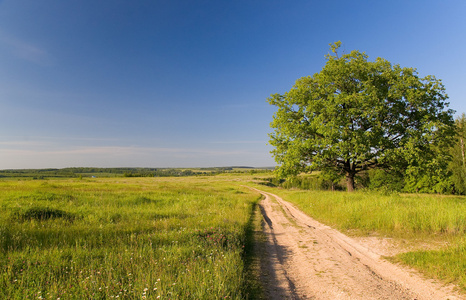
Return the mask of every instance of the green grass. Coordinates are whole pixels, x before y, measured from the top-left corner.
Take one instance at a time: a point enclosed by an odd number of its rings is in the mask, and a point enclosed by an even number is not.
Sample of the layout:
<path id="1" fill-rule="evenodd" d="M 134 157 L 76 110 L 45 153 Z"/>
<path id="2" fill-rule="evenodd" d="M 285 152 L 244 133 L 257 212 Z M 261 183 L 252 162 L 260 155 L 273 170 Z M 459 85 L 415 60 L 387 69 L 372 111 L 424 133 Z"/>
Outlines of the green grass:
<path id="1" fill-rule="evenodd" d="M 249 297 L 250 280 L 246 280 L 247 268 L 244 262 L 244 246 L 248 247 L 247 236 L 251 226 L 251 220 L 259 195 L 221 178 L 198 177 L 194 178 L 125 178 L 77 180 L 23 181 L 0 181 L 0 299 L 142 299 L 245 299 Z"/>
<path id="2" fill-rule="evenodd" d="M 302 210 L 316 219 L 335 228 L 345 231 L 350 230 L 353 234 L 364 235 L 376 232 L 385 236 L 405 238 L 433 235 L 454 236 L 460 236 L 466 234 L 466 197 L 460 196 L 446 196 L 419 194 L 387 195 L 374 192 L 356 192 L 352 193 L 342 192 L 275 189 L 266 187 L 260 187 L 282 196 L 287 200 L 295 204 Z"/>
<path id="3" fill-rule="evenodd" d="M 457 284 L 464 290 L 466 290 L 466 241 L 464 239 L 455 245 L 442 250 L 428 251 L 421 251 L 404 253 L 397 256 L 392 260 L 397 262 L 401 262 L 417 268 L 421 270 L 430 277 L 440 279 L 445 282 Z"/>
<path id="4" fill-rule="evenodd" d="M 261 250 L 260 215 L 255 207 L 260 195 L 240 185 L 255 185 L 247 181 L 258 178 L 257 174 L 225 174 L 215 176 L 172 178 L 115 178 L 40 180 L 28 181 L 0 180 L 0 299 L 143 299 L 239 299 L 259 299 L 263 297 L 260 278 Z M 292 202 L 319 221 L 351 234 L 387 236 L 398 239 L 448 241 L 450 246 L 444 249 L 406 253 L 391 259 L 419 268 L 429 276 L 458 284 L 466 290 L 466 242 L 464 238 L 466 230 L 466 197 L 428 195 L 387 195 L 369 192 L 339 192 L 288 190 L 256 185 L 260 189 L 275 193 Z"/>

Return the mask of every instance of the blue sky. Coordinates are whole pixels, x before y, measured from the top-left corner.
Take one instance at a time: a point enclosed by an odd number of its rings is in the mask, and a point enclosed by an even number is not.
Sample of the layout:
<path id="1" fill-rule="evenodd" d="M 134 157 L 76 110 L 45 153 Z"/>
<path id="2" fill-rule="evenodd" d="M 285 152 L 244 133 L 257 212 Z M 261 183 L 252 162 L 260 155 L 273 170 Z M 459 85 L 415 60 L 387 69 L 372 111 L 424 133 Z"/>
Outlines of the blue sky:
<path id="1" fill-rule="evenodd" d="M 267 141 L 274 108 L 266 103 L 266 98 L 272 93 L 282 93 L 290 89 L 297 78 L 319 72 L 324 65 L 329 43 L 341 40 L 345 52 L 356 49 L 367 53 L 371 60 L 381 57 L 404 67 L 416 67 L 421 76 L 432 74 L 442 80 L 450 97 L 450 108 L 457 111 L 456 116 L 466 111 L 465 83 L 466 79 L 466 20 L 466 0 L 448 1 L 272 1 L 200 1 L 40 0 L 0 0 L 0 169 L 86 166 L 109 167 L 197 167 L 243 165 L 260 167 L 275 165 Z"/>

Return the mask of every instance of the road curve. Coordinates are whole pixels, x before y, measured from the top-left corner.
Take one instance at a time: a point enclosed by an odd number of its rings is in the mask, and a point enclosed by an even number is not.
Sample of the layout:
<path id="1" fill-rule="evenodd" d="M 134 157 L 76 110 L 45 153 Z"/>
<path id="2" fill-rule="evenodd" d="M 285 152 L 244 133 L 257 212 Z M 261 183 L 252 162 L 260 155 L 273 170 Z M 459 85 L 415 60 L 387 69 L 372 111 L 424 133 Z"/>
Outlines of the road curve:
<path id="1" fill-rule="evenodd" d="M 261 201 L 260 206 L 264 221 L 264 231 L 267 237 L 267 242 L 265 247 L 267 258 L 263 264 L 262 271 L 267 299 L 405 299 L 466 299 L 465 297 L 453 291 L 451 287 L 446 287 L 432 281 L 423 278 L 415 272 L 390 263 L 345 235 L 331 228 L 316 221 L 302 212 L 290 203 L 273 194 L 252 188 L 266 197 Z"/>

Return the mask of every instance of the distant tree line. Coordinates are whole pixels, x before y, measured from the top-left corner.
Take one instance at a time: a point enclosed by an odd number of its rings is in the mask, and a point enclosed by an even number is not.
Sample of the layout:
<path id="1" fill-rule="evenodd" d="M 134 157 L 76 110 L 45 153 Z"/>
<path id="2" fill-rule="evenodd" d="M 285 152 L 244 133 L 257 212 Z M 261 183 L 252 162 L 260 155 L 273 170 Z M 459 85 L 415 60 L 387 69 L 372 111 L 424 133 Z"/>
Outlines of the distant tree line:
<path id="1" fill-rule="evenodd" d="M 102 177 L 171 177 L 194 176 L 209 176 L 223 173 L 244 172 L 248 170 L 251 172 L 259 172 L 263 169 L 256 169 L 249 167 L 222 167 L 200 168 L 129 168 L 108 168 L 86 167 L 72 167 L 59 169 L 55 168 L 41 169 L 22 169 L 0 170 L 0 178 L 35 179 L 62 178 Z"/>

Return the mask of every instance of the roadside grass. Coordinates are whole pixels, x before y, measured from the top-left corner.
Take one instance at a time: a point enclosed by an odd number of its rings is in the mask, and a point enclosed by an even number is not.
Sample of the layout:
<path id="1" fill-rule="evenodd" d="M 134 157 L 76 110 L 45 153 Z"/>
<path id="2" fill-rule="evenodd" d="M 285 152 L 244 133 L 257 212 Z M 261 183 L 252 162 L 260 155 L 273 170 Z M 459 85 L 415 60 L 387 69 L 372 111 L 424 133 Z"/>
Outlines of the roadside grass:
<path id="1" fill-rule="evenodd" d="M 431 277 L 440 279 L 444 282 L 458 284 L 465 292 L 466 288 L 466 241 L 464 238 L 454 245 L 442 250 L 419 251 L 400 254 L 391 259 L 391 261 L 404 263 L 419 269 L 423 271 L 427 275 Z"/>
<path id="2" fill-rule="evenodd" d="M 189 177 L 183 178 L 124 178 L 17 181 L 0 181 L 0 298 L 7 299 L 247 299 L 260 294 L 260 284 L 249 274 L 254 274 L 245 263 L 245 250 L 251 243 L 252 218 L 260 195 L 227 180 L 208 177 Z"/>
<path id="3" fill-rule="evenodd" d="M 248 227 L 246 238 L 245 248 L 244 263 L 246 267 L 244 286 L 244 289 L 248 291 L 247 293 L 248 299 L 265 299 L 264 288 L 262 280 L 264 272 L 265 261 L 268 257 L 264 256 L 265 250 L 265 243 L 267 242 L 265 234 L 263 231 L 263 218 L 258 205 L 255 205 Z"/>
<path id="4" fill-rule="evenodd" d="M 264 190 L 270 191 L 293 203 L 306 213 L 312 216 L 317 220 L 343 231 L 351 230 L 352 234 L 359 235 L 366 235 L 376 232 L 388 237 L 410 238 L 418 236 L 463 236 L 466 232 L 466 197 L 460 196 L 445 196 L 425 194 L 399 194 L 385 195 L 374 192 L 352 192 L 354 193 L 323 191 L 301 190 L 294 189 L 288 190 L 277 188 L 257 187 Z"/>
<path id="5" fill-rule="evenodd" d="M 420 270 L 431 277 L 440 279 L 445 282 L 457 284 L 466 292 L 466 196 L 448 196 L 425 194 L 384 194 L 375 192 L 359 191 L 353 193 L 274 188 L 256 185 L 257 188 L 277 194 L 286 200 L 293 203 L 304 212 L 321 222 L 353 236 L 384 236 L 404 241 L 412 244 L 429 242 L 444 246 L 399 254 L 389 260 L 404 263 Z"/>

